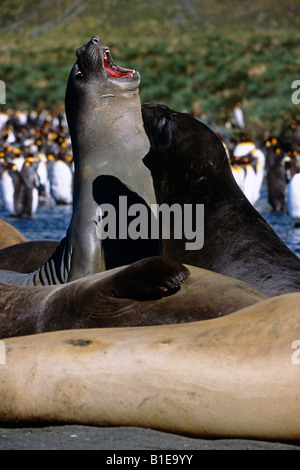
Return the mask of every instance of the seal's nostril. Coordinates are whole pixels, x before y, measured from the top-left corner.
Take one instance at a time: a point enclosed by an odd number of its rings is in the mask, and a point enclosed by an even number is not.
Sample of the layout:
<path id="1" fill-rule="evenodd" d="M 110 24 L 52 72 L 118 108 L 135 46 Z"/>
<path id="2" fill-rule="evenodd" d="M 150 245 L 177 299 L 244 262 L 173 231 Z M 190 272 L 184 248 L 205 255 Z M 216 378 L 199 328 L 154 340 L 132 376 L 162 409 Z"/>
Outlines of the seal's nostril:
<path id="1" fill-rule="evenodd" d="M 97 36 L 93 36 L 91 40 L 92 43 L 96 45 L 98 45 L 100 41 L 100 38 Z"/>

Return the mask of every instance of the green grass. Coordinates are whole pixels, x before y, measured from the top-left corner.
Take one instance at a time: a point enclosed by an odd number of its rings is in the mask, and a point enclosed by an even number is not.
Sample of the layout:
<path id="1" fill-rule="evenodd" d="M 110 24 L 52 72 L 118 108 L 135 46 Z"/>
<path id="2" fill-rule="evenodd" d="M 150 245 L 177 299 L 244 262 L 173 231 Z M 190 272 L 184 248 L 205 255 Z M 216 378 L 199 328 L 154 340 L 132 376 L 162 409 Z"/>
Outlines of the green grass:
<path id="1" fill-rule="evenodd" d="M 298 1 L 218 0 L 147 0 L 103 0 L 93 1 L 49 0 L 35 1 L 3 0 L 1 4 L 0 28 L 0 79 L 5 81 L 7 92 L 7 106 L 13 108 L 52 107 L 63 104 L 67 77 L 75 59 L 75 49 L 96 33 L 110 48 L 115 61 L 119 64 L 137 69 L 141 74 L 141 100 L 164 103 L 175 109 L 200 113 L 214 119 L 220 126 L 225 124 L 236 101 L 243 101 L 249 120 L 249 129 L 256 139 L 273 134 L 288 139 L 291 120 L 300 120 L 300 105 L 293 105 L 291 100 L 293 80 L 300 79 L 300 8 Z"/>

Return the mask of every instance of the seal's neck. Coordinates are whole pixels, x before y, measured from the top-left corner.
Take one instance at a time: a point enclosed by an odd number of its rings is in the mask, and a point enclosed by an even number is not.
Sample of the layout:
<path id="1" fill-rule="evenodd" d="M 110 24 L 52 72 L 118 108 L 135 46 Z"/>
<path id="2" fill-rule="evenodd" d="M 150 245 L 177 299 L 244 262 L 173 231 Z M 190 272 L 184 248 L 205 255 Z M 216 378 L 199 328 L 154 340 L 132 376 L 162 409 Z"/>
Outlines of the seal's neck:
<path id="1" fill-rule="evenodd" d="M 222 239 L 228 240 L 232 223 L 239 225 L 241 219 L 248 213 L 250 218 L 256 210 L 250 204 L 234 180 L 228 161 L 224 159 L 218 171 L 207 174 L 198 174 L 190 168 L 185 170 L 190 178 L 183 178 L 184 171 L 178 171 L 172 173 L 173 178 L 169 178 L 171 174 L 165 173 L 160 181 L 154 179 L 158 204 L 166 204 L 170 207 L 178 205 L 182 210 L 178 212 L 181 217 L 178 222 L 181 230 L 179 237 L 175 230 L 176 226 L 174 225 L 174 232 L 170 231 L 172 236 L 162 239 L 162 254 L 167 257 L 172 257 L 185 263 L 193 264 L 208 252 L 210 259 L 214 258 L 210 251 L 215 251 L 213 247 L 222 243 L 216 235 L 216 228 L 223 233 Z M 225 220 L 229 213 L 231 220 Z M 201 267 L 209 269 L 204 263 Z"/>
<path id="2" fill-rule="evenodd" d="M 75 169 L 74 182 L 73 213 L 67 236 L 71 258 L 71 265 L 68 281 L 92 274 L 104 270 L 104 260 L 101 243 L 97 235 L 97 208 L 101 201 L 96 201 L 93 192 L 93 184 L 99 175 L 111 175 L 117 178 L 151 204 L 155 198 L 150 176 L 142 161 L 149 148 L 149 141 L 144 131 L 139 96 L 137 95 L 129 98 L 110 97 L 104 98 L 94 106 L 92 113 L 80 113 L 80 119 L 70 128 L 74 158 Z M 90 104 L 87 109 L 92 109 Z"/>
<path id="3" fill-rule="evenodd" d="M 77 122 L 76 129 L 72 129 L 71 134 L 75 167 L 75 186 L 74 197 L 80 193 L 86 181 L 100 175 L 112 175 L 118 178 L 131 189 L 139 194 L 149 204 L 155 201 L 154 193 L 150 176 L 142 161 L 149 149 L 149 141 L 144 130 L 139 95 L 128 98 L 124 97 L 112 97 L 104 98 L 94 106 L 92 116 L 84 116 Z"/>

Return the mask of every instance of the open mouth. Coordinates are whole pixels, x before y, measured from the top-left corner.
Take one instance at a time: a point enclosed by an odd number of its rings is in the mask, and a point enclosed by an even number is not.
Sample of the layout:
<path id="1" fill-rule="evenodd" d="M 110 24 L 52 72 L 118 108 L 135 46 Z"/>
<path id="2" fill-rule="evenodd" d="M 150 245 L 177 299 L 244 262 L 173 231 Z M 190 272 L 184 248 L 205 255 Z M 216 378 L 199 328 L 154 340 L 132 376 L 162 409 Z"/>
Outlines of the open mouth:
<path id="1" fill-rule="evenodd" d="M 135 70 L 128 69 L 120 67 L 113 62 L 109 49 L 105 49 L 103 57 L 103 62 L 105 70 L 108 76 L 112 78 L 133 78 L 134 74 L 135 74 Z M 80 79 L 84 77 L 84 74 L 81 69 L 77 69 L 76 76 L 79 80 Z"/>
<path id="2" fill-rule="evenodd" d="M 131 70 L 119 67 L 113 61 L 110 54 L 109 49 L 107 49 L 104 53 L 104 65 L 106 72 L 110 77 L 115 78 L 132 78 L 135 72 L 134 70 Z"/>

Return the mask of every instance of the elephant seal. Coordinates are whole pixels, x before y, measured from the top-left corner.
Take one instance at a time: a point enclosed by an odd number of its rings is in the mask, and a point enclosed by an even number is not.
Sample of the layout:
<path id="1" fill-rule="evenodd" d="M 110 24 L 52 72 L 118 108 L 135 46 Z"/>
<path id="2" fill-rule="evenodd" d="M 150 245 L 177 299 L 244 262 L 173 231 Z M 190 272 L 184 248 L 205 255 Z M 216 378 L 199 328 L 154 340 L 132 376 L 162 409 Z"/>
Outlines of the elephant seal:
<path id="1" fill-rule="evenodd" d="M 4 221 L 5 220 L 0 220 L 0 252 L 1 254 L 1 250 L 10 246 L 21 243 L 26 242 L 26 239 L 21 232 L 20 232 L 14 227 L 10 224 Z"/>
<path id="2" fill-rule="evenodd" d="M 104 261 L 100 242 L 96 232 L 96 212 L 101 201 L 94 199 L 98 192 L 97 179 L 98 175 L 107 175 L 115 177 L 145 201 L 148 205 L 155 201 L 153 186 L 141 159 L 149 151 L 149 142 L 143 127 L 139 94 L 140 75 L 136 71 L 119 67 L 113 61 L 109 48 L 101 42 L 98 36 L 93 36 L 90 41 L 76 51 L 77 61 L 72 70 L 67 85 L 65 105 L 68 124 L 71 136 L 75 167 L 73 206 L 73 214 L 67 238 L 68 251 L 71 255 L 71 266 L 67 268 L 69 281 L 101 271 L 103 266 L 113 268 L 109 261 L 109 252 Z M 158 255 L 158 246 L 156 252 L 145 250 L 144 256 Z M 130 251 L 126 264 L 136 260 Z"/>
<path id="3" fill-rule="evenodd" d="M 279 238 L 263 218 L 249 202 L 234 180 L 224 146 L 214 132 L 191 115 L 174 111 L 163 105 L 152 103 L 142 105 L 142 112 L 145 129 L 151 144 L 150 152 L 142 159 L 151 172 L 158 204 L 166 203 L 169 207 L 176 203 L 183 208 L 185 204 L 191 204 L 194 209 L 200 204 L 204 204 L 204 246 L 199 250 L 186 249 L 187 238 L 176 239 L 172 237 L 162 240 L 162 254 L 185 264 L 190 264 L 242 280 L 250 284 L 268 296 L 273 296 L 300 290 L 300 260 Z"/>
<path id="4" fill-rule="evenodd" d="M 62 285 L 50 286 L 17 286 L 1 285 L 0 310 L 0 338 L 34 334 L 65 329 L 143 326 L 186 322 L 206 319 L 229 314 L 239 309 L 263 300 L 267 297 L 246 283 L 192 266 L 184 266 L 177 262 L 163 257 L 149 257 L 122 268 L 118 268 L 86 277 Z"/>
<path id="5" fill-rule="evenodd" d="M 72 68 L 67 85 L 65 101 L 66 115 L 70 132 L 75 167 L 74 174 L 73 213 L 66 235 L 48 261 L 33 272 L 24 277 L 15 272 L 0 272 L 0 281 L 16 285 L 49 285 L 69 282 L 119 265 L 116 258 L 114 266 L 110 261 L 108 249 L 106 254 L 97 233 L 97 210 L 100 203 L 105 201 L 95 200 L 95 196 L 100 192 L 97 176 L 102 175 L 112 176 L 126 186 L 131 194 L 148 205 L 155 201 L 153 186 L 147 170 L 142 162 L 142 157 L 149 151 L 149 141 L 144 131 L 139 93 L 140 76 L 138 72 L 117 66 L 113 61 L 109 48 L 101 42 L 98 36 L 93 36 L 90 40 L 76 51 L 77 61 Z M 159 254 L 158 242 L 153 249 L 153 242 L 146 240 L 141 258 Z M 137 260 L 134 250 L 127 249 L 125 262 L 123 257 L 122 262 L 128 264 Z"/>
<path id="6" fill-rule="evenodd" d="M 268 299 L 224 317 L 200 322 L 133 328 L 115 328 L 62 331 L 5 340 L 6 364 L 0 366 L 0 421 L 7 424 L 38 423 L 76 423 L 101 426 L 137 426 L 201 437 L 249 438 L 287 441 L 300 440 L 299 366 L 299 349 L 300 327 L 299 317 L 300 292 Z"/>

